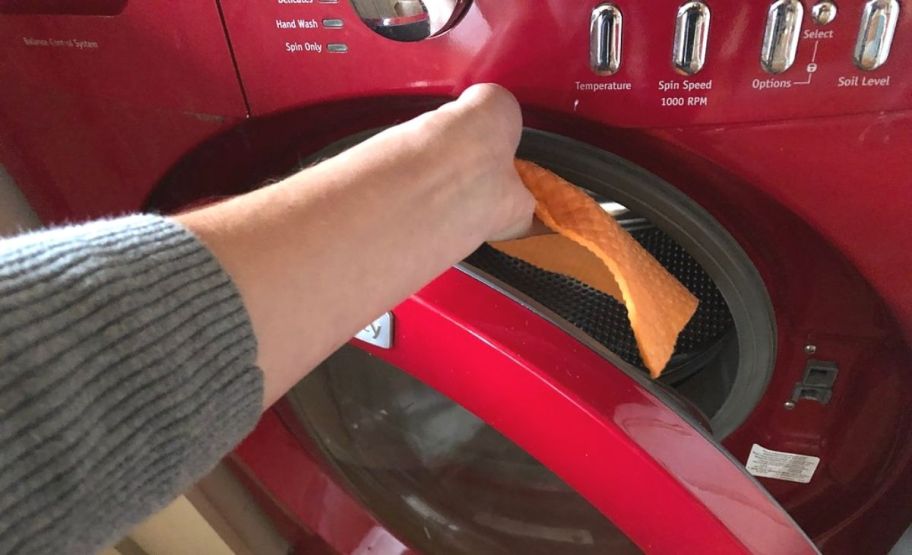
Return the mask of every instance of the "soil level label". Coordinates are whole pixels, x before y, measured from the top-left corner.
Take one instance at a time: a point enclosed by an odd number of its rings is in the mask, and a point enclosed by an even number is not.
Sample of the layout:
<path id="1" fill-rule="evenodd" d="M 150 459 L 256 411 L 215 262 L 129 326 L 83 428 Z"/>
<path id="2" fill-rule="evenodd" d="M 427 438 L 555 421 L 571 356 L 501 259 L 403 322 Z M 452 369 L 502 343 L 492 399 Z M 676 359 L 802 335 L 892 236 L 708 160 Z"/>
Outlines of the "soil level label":
<path id="1" fill-rule="evenodd" d="M 802 483 L 809 483 L 820 461 L 819 457 L 776 451 L 767 449 L 757 444 L 753 444 L 746 466 L 747 471 L 755 476 L 777 479 Z"/>
<path id="2" fill-rule="evenodd" d="M 890 86 L 891 76 L 874 77 L 854 75 L 856 76 L 842 76 L 837 78 L 837 87 L 843 88 L 846 87 L 885 87 Z"/>

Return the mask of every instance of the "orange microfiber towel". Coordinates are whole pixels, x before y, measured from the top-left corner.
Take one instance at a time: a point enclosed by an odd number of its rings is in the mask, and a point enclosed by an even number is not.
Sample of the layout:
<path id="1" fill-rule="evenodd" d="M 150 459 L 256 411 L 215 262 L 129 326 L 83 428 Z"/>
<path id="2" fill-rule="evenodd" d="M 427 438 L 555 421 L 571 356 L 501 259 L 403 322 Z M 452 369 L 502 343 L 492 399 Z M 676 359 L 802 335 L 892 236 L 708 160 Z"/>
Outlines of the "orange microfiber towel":
<path id="1" fill-rule="evenodd" d="M 545 225 L 556 233 L 516 240 L 491 243 L 494 247 L 509 255 L 522 259 L 543 270 L 565 274 L 614 297 L 626 305 L 629 320 L 643 360 L 653 378 L 658 377 L 672 356 L 677 338 L 696 310 L 698 300 L 585 192 L 553 173 L 530 162 L 517 160 L 516 168 L 525 185 L 537 200 L 535 214 Z"/>

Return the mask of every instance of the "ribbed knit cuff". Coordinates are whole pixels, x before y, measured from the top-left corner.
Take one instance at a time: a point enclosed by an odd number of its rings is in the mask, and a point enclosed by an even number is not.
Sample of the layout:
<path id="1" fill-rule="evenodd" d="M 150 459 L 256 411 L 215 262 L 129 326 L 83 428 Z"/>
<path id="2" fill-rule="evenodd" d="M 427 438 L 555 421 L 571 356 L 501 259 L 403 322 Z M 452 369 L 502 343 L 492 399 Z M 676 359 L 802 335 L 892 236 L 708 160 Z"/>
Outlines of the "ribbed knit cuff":
<path id="1" fill-rule="evenodd" d="M 262 402 L 262 373 L 255 367 L 256 345 L 249 318 L 234 285 L 209 251 L 181 225 L 158 216 L 135 216 L 34 233 L 0 242 L 0 553 L 90 553 L 120 537 L 128 528 L 173 498 L 209 469 L 252 429 L 259 416 Z"/>

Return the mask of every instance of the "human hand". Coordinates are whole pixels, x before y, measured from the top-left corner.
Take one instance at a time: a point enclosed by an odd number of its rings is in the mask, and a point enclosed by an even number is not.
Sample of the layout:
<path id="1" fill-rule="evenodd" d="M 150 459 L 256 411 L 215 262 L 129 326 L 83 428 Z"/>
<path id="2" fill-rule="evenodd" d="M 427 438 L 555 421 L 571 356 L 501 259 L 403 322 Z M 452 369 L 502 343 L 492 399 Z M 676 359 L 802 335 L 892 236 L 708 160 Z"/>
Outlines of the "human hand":
<path id="1" fill-rule="evenodd" d="M 460 189 L 460 208 L 474 215 L 478 225 L 486 231 L 484 239 L 494 241 L 521 237 L 532 232 L 535 200 L 522 183 L 513 164 L 522 129 L 522 118 L 518 103 L 511 93 L 497 84 L 472 85 L 456 100 L 400 126 L 401 130 L 415 133 L 438 165 L 453 175 L 450 185 Z"/>

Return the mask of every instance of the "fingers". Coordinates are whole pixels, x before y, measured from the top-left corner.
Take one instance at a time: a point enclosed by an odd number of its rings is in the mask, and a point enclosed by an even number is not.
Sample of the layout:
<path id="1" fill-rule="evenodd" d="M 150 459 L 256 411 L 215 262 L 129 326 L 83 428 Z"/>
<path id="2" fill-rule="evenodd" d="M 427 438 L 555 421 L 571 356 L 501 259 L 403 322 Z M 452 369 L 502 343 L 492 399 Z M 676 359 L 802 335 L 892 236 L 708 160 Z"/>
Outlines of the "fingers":
<path id="1" fill-rule="evenodd" d="M 499 219 L 487 240 L 494 241 L 512 239 L 527 236 L 535 229 L 534 220 L 535 199 L 522 182 L 511 160 L 509 165 L 504 172 L 498 183 L 492 185 L 501 189 Z"/>
<path id="2" fill-rule="evenodd" d="M 455 100 L 406 124 L 406 128 L 411 130 L 413 139 L 429 156 L 438 170 L 445 174 L 450 188 L 461 190 L 462 205 L 471 213 L 464 219 L 474 222 L 472 233 L 484 234 L 483 240 L 500 240 L 524 236 L 533 230 L 534 199 L 523 184 L 515 168 L 514 160 L 522 133 L 522 115 L 518 100 L 508 91 L 496 84 L 471 85 Z"/>
<path id="3" fill-rule="evenodd" d="M 495 84 L 477 84 L 471 86 L 462 93 L 456 102 L 476 112 L 479 117 L 490 117 L 494 122 L 503 126 L 503 130 L 510 134 L 513 148 L 518 145 L 522 127 L 522 118 L 520 106 L 517 100 L 507 89 Z"/>
<path id="4" fill-rule="evenodd" d="M 514 154 L 519 142 L 522 131 L 522 116 L 518 101 L 508 90 L 496 84 L 477 84 L 471 86 L 462 93 L 459 98 L 441 107 L 438 111 L 449 113 L 456 119 L 472 128 L 479 140 L 489 144 L 491 148 L 499 152 Z"/>
<path id="5" fill-rule="evenodd" d="M 515 169 L 513 162 L 522 132 L 522 116 L 520 106 L 515 97 L 503 87 L 492 84 L 479 84 L 468 87 L 451 106 L 454 112 L 477 125 L 479 143 L 485 145 L 493 164 L 484 187 L 491 191 L 497 191 L 498 217 L 488 240 L 502 240 L 526 236 L 535 229 L 533 216 L 535 201 L 523 184 Z"/>
<path id="6" fill-rule="evenodd" d="M 536 217 L 532 216 L 528 222 L 524 219 L 521 221 L 489 239 L 491 241 L 501 241 L 543 235 L 551 235 L 557 233 L 549 228 Z"/>

